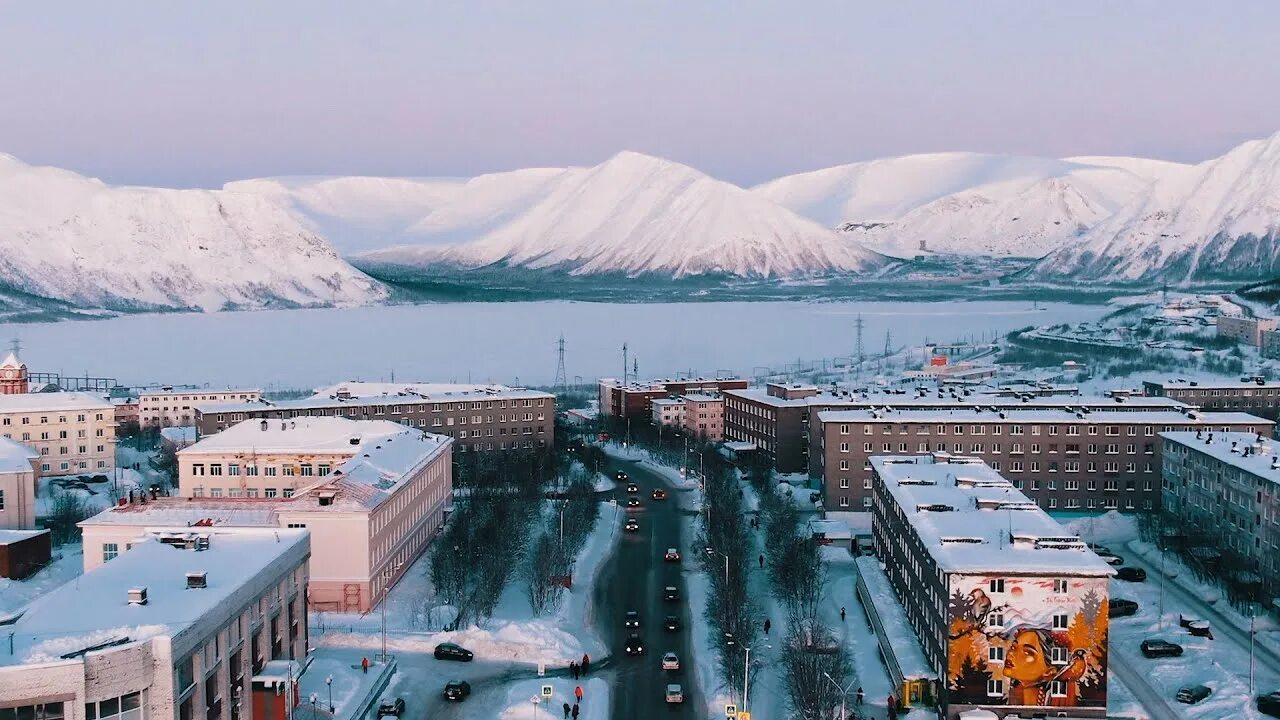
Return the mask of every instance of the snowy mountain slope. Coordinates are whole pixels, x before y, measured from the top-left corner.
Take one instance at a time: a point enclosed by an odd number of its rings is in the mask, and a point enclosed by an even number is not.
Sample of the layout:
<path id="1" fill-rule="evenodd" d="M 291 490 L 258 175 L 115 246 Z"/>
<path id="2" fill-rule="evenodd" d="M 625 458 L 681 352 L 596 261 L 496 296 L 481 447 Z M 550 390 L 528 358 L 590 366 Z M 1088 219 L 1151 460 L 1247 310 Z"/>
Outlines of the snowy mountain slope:
<path id="1" fill-rule="evenodd" d="M 1169 281 L 1256 280 L 1280 273 L 1280 133 L 1267 139 L 1247 142 L 1216 158 L 1155 182 L 1147 192 L 1090 231 L 1079 243 L 1063 247 L 1036 264 L 1030 276 L 1047 280 L 1073 276 L 1114 281 Z"/>
<path id="2" fill-rule="evenodd" d="M 29 166 L 8 155 L 0 155 L 0 282 L 20 290 L 85 306 L 144 308 L 194 308 L 213 310 L 225 308 L 368 303 L 385 297 L 385 289 L 344 261 L 326 242 L 302 226 L 288 211 L 260 196 L 219 191 L 116 187 L 61 169 Z"/>
<path id="3" fill-rule="evenodd" d="M 677 163 L 632 152 L 623 152 L 592 168 L 573 168 L 543 179 L 547 182 L 525 198 L 535 200 L 473 241 L 446 247 L 418 245 L 391 248 L 358 256 L 357 262 L 375 265 L 427 265 L 446 262 L 471 268 L 504 262 L 531 268 L 562 268 L 577 274 L 619 272 L 631 275 L 661 273 L 678 277 L 707 273 L 765 277 L 793 277 L 837 271 L 870 270 L 883 264 L 885 259 L 843 239 L 830 230 L 798 216 L 753 193 Z M 478 203 L 472 217 L 493 213 Z"/>

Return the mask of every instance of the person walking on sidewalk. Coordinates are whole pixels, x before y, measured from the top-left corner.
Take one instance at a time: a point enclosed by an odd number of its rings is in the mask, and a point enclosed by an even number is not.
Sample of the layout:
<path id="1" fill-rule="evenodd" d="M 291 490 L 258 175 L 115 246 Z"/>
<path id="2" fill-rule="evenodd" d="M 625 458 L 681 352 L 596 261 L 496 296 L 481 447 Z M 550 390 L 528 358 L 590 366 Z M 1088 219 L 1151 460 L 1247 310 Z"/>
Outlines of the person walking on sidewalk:
<path id="1" fill-rule="evenodd" d="M 771 628 L 771 623 L 770 619 L 766 618 L 763 624 L 764 635 L 768 636 Z"/>
<path id="2" fill-rule="evenodd" d="M 566 701 L 562 706 L 564 720 L 568 720 L 571 710 L 570 706 Z"/>
<path id="3" fill-rule="evenodd" d="M 369 663 L 367 657 L 362 657 L 361 666 L 363 674 L 367 674 Z"/>
<path id="4" fill-rule="evenodd" d="M 579 666 L 576 661 L 571 661 L 569 664 L 570 672 L 574 680 L 578 680 L 580 671 Z"/>
<path id="5" fill-rule="evenodd" d="M 844 606 L 842 606 L 840 610 L 840 615 L 842 622 L 844 622 L 846 617 L 846 610 Z"/>
<path id="6" fill-rule="evenodd" d="M 589 671 L 590 665 L 590 659 L 589 655 L 584 653 L 581 664 L 581 675 L 585 677 Z"/>
<path id="7" fill-rule="evenodd" d="M 580 712 L 579 706 L 576 702 L 572 709 L 572 716 L 573 720 L 577 720 Z"/>
<path id="8" fill-rule="evenodd" d="M 860 685 L 857 689 L 855 697 L 855 702 L 857 706 L 861 706 L 863 702 L 864 698 L 864 694 L 863 690 Z"/>
<path id="9" fill-rule="evenodd" d="M 765 558 L 764 558 L 763 554 L 760 554 L 758 559 L 760 568 L 763 568 Z"/>
<path id="10" fill-rule="evenodd" d="M 582 687 L 580 686 L 576 686 L 574 692 L 576 700 L 580 702 L 582 701 L 584 694 Z"/>

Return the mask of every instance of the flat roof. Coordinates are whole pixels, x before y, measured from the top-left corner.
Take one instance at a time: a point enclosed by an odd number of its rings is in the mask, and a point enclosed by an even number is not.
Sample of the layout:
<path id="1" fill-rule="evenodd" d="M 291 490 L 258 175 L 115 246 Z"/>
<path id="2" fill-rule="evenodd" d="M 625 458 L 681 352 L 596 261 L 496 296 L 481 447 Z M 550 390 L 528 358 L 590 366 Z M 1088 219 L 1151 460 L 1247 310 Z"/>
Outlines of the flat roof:
<path id="1" fill-rule="evenodd" d="M 73 660 L 62 656 L 93 648 L 144 641 L 155 637 L 179 635 L 227 601 L 235 591 L 286 556 L 309 548 L 309 533 L 303 529 L 235 530 L 203 529 L 209 537 L 208 550 L 197 551 L 160 542 L 161 536 L 191 533 L 191 528 L 178 528 L 171 531 L 155 531 L 113 560 L 43 595 L 15 613 L 19 618 L 4 629 L 12 634 L 13 652 L 0 653 L 0 666 Z M 187 589 L 188 572 L 207 572 L 207 588 Z M 147 589 L 147 605 L 137 605 L 127 602 L 130 588 Z"/>
<path id="2" fill-rule="evenodd" d="M 766 389 L 748 388 L 737 390 L 725 390 L 722 394 L 780 407 L 793 407 L 846 405 L 852 408 L 873 406 L 937 408 L 969 407 L 1038 408 L 1088 407 L 1093 408 L 1113 407 L 1122 408 L 1173 409 L 1188 407 L 1186 403 L 1165 397 L 1129 396 L 1118 402 L 1114 397 L 1071 395 L 1002 396 L 999 388 L 972 389 L 967 396 L 962 389 L 931 390 L 923 393 L 907 388 L 900 392 L 886 391 L 833 391 L 828 389 L 807 397 L 790 399 L 769 395 Z"/>
<path id="3" fill-rule="evenodd" d="M 339 398 L 336 393 L 315 395 L 307 398 L 293 400 L 273 401 L 265 400 L 240 402 L 204 403 L 193 406 L 203 414 L 252 411 L 268 408 L 278 410 L 298 410 L 325 409 L 346 406 L 385 406 L 420 403 L 439 403 L 469 401 L 525 399 L 554 399 L 554 394 L 542 391 L 501 386 L 466 386 L 473 389 L 455 391 L 451 390 L 428 393 L 420 393 L 408 388 L 413 386 L 396 385 L 400 390 L 383 394 L 353 396 L 347 399 Z"/>
<path id="4" fill-rule="evenodd" d="M 239 422 L 218 433 L 206 436 L 190 446 L 179 451 L 180 457 L 210 453 L 243 452 L 325 453 L 352 454 L 363 443 L 417 430 L 386 420 L 356 420 L 340 417 L 299 417 L 290 419 L 252 419 Z"/>
<path id="5" fill-rule="evenodd" d="M 0 473 L 24 473 L 33 471 L 32 460 L 40 457 L 39 452 L 30 446 L 0 435 Z"/>
<path id="6" fill-rule="evenodd" d="M 27 540 L 36 536 L 49 533 L 48 529 L 31 530 L 0 529 L 0 545 L 6 545 Z"/>
<path id="7" fill-rule="evenodd" d="M 908 679 L 932 679 L 938 677 L 936 672 L 925 656 L 917 636 L 908 623 L 904 609 L 878 559 L 870 556 L 858 556 L 855 561 L 859 578 L 874 606 L 867 610 L 876 615 L 887 637 L 878 639 L 883 649 L 891 653 L 904 677 Z"/>
<path id="8" fill-rule="evenodd" d="M 1265 437 L 1260 441 L 1257 433 L 1233 432 L 1210 432 L 1171 431 L 1159 433 L 1161 437 L 1184 446 L 1195 452 L 1210 456 L 1219 461 L 1262 479 L 1280 484 L 1280 461 L 1275 460 L 1280 454 L 1280 447 L 1272 440 Z"/>
<path id="9" fill-rule="evenodd" d="M 161 436 L 174 442 L 196 442 L 198 433 L 196 426 L 171 426 L 162 428 L 160 431 Z"/>
<path id="10" fill-rule="evenodd" d="M 1084 542 L 1061 526 L 1005 478 L 979 459 L 938 454 L 871 457 L 873 469 L 939 568 L 952 573 L 1061 574 L 1088 576 L 1112 576 L 1113 569 L 1086 547 Z"/>
<path id="11" fill-rule="evenodd" d="M 1196 389 L 1271 389 L 1280 388 L 1280 382 L 1274 381 L 1264 381 L 1259 383 L 1251 377 L 1225 378 L 1208 375 L 1196 375 L 1196 376 L 1159 379 L 1143 378 L 1143 382 L 1167 388 Z"/>
<path id="12" fill-rule="evenodd" d="M 716 396 L 710 395 L 693 393 L 695 394 L 686 394 L 681 397 L 686 401 L 701 402 L 719 402 L 723 400 L 723 396 Z"/>
<path id="13" fill-rule="evenodd" d="M 79 526 L 198 527 L 277 527 L 278 510 L 289 505 L 302 505 L 290 499 L 259 500 L 245 499 L 165 497 L 156 500 L 112 506 L 80 522 Z"/>
<path id="14" fill-rule="evenodd" d="M 1046 422 L 1095 424 L 1100 423 L 1197 423 L 1251 424 L 1265 426 L 1274 425 L 1273 421 L 1241 412 L 1226 411 L 1222 412 L 1193 410 L 1185 413 L 1174 410 L 1107 411 L 1074 412 L 1063 409 L 1036 409 L 978 410 L 970 408 L 947 410 L 896 408 L 890 411 L 865 409 L 853 410 L 828 410 L 817 413 L 822 423 L 856 422 L 869 423 L 915 422 L 919 423 L 948 422 L 975 422 L 1012 424 Z"/>
<path id="15" fill-rule="evenodd" d="M 88 409 L 106 409 L 114 411 L 114 406 L 106 397 L 84 392 L 43 392 L 41 393 L 29 393 L 0 395 L 0 413 L 50 411 Z"/>
<path id="16" fill-rule="evenodd" d="M 505 392 L 513 392 L 517 389 L 502 384 L 482 383 L 386 382 L 355 381 L 353 380 L 315 388 L 313 392 L 313 397 L 328 397 L 344 390 L 353 397 L 376 397 L 386 395 L 396 395 L 400 393 L 413 393 L 422 395 L 459 394 Z"/>
<path id="17" fill-rule="evenodd" d="M 194 388 L 190 389 L 158 390 L 153 391 L 149 390 L 140 392 L 138 397 L 147 396 L 199 395 L 218 394 L 259 394 L 263 391 L 259 388 Z"/>

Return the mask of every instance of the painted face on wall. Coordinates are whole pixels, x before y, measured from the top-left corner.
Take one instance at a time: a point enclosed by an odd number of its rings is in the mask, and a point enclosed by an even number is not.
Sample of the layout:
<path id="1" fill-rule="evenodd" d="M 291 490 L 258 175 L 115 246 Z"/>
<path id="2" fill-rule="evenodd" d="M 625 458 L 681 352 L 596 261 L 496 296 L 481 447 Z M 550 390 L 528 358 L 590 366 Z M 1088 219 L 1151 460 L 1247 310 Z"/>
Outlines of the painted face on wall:
<path id="1" fill-rule="evenodd" d="M 1006 659 L 1004 665 L 1004 676 L 1025 685 L 1037 684 L 1054 675 L 1055 669 L 1049 658 L 1050 649 L 1041 633 L 1031 629 L 1024 629 L 1015 634 L 1006 652 Z"/>

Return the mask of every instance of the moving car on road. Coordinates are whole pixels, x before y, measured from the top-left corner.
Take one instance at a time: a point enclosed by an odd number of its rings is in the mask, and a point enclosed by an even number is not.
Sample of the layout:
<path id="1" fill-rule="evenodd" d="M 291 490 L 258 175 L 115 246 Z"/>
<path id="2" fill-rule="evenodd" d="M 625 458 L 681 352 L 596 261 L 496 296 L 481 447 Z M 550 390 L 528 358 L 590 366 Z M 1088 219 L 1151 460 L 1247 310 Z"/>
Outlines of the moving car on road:
<path id="1" fill-rule="evenodd" d="M 633 494 L 639 493 L 639 487 L 637 483 L 632 482 L 628 484 L 626 489 L 628 493 Z"/>
<path id="2" fill-rule="evenodd" d="M 1175 657 L 1183 655 L 1183 649 L 1180 645 L 1159 639 L 1147 639 L 1142 642 L 1140 646 L 1141 651 L 1146 658 L 1169 657 Z"/>
<path id="3" fill-rule="evenodd" d="M 669 684 L 666 686 L 665 697 L 666 702 L 670 704 L 682 703 L 684 699 L 681 684 Z"/>
<path id="4" fill-rule="evenodd" d="M 681 560 L 681 555 L 677 548 L 672 547 L 666 550 L 664 557 L 664 561 L 677 562 Z"/>
<path id="5" fill-rule="evenodd" d="M 665 500 L 667 497 L 667 492 L 663 489 L 659 488 L 652 491 L 651 496 L 653 500 L 658 501 Z"/>
<path id="6" fill-rule="evenodd" d="M 638 497 L 631 497 L 627 499 L 626 506 L 629 511 L 630 510 L 637 509 L 641 507 L 641 503 Z"/>
<path id="7" fill-rule="evenodd" d="M 1117 570 L 1116 579 L 1132 582 L 1144 582 L 1146 578 L 1146 573 L 1144 569 L 1135 567 L 1122 567 Z"/>
<path id="8" fill-rule="evenodd" d="M 1256 699 L 1256 706 L 1259 712 L 1275 717 L 1280 717 L 1280 691 L 1274 691 L 1264 695 L 1259 695 Z"/>
<path id="9" fill-rule="evenodd" d="M 624 619 L 624 626 L 628 628 L 639 628 L 640 624 L 640 617 L 638 611 L 626 611 Z"/>
<path id="10" fill-rule="evenodd" d="M 664 601 L 679 601 L 679 594 L 678 589 L 674 586 L 666 586 L 664 589 Z"/>
<path id="11" fill-rule="evenodd" d="M 1108 616 L 1113 618 L 1118 617 L 1133 616 L 1139 611 L 1139 604 L 1135 601 L 1122 598 L 1111 598 L 1108 602 Z"/>
<path id="12" fill-rule="evenodd" d="M 619 482 L 628 482 L 629 478 L 628 474 L 624 471 L 617 471 L 615 474 L 615 479 Z"/>
<path id="13" fill-rule="evenodd" d="M 638 634 L 633 633 L 628 637 L 624 643 L 624 652 L 629 656 L 636 656 L 643 655 L 644 651 L 643 641 Z"/>
<path id="14" fill-rule="evenodd" d="M 1206 686 L 1201 685 L 1183 687 L 1178 690 L 1175 697 L 1177 701 L 1187 704 L 1195 704 L 1207 698 L 1212 694 L 1212 690 Z"/>
<path id="15" fill-rule="evenodd" d="M 434 657 L 439 660 L 471 661 L 474 657 L 474 653 L 454 643 L 445 642 L 436 646 L 434 650 Z"/>
<path id="16" fill-rule="evenodd" d="M 401 698 L 396 698 L 383 700 L 379 705 L 378 714 L 379 718 L 390 716 L 399 717 L 405 712 L 405 701 Z"/>
<path id="17" fill-rule="evenodd" d="M 667 671 L 678 671 L 680 668 L 680 663 L 677 654 L 674 652 L 668 652 L 663 655 L 661 663 L 662 670 Z"/>
<path id="18" fill-rule="evenodd" d="M 681 624 L 679 618 L 673 615 L 667 615 L 664 621 L 664 630 L 668 632 L 678 632 L 681 628 Z"/>
<path id="19" fill-rule="evenodd" d="M 639 525 L 638 521 L 634 518 L 628 518 L 624 526 L 624 530 L 630 532 L 634 532 L 639 530 Z"/>
<path id="20" fill-rule="evenodd" d="M 443 692 L 443 696 L 445 700 L 454 701 L 464 701 L 471 693 L 471 687 L 468 682 L 460 680 L 451 680 L 445 686 Z"/>

